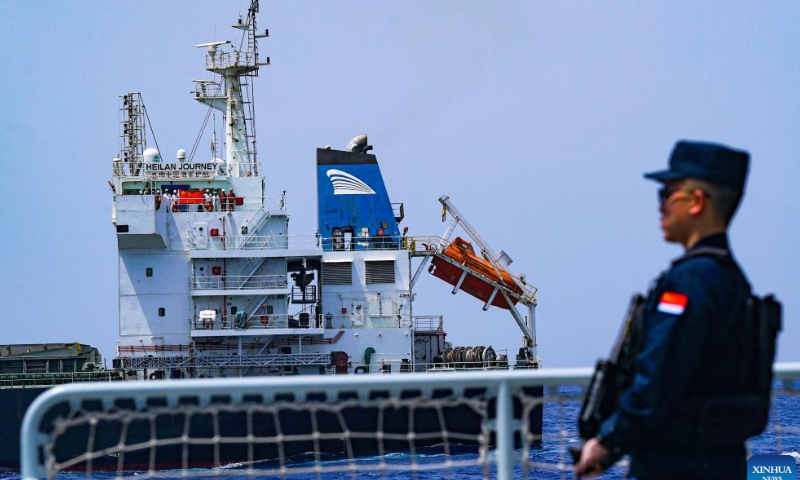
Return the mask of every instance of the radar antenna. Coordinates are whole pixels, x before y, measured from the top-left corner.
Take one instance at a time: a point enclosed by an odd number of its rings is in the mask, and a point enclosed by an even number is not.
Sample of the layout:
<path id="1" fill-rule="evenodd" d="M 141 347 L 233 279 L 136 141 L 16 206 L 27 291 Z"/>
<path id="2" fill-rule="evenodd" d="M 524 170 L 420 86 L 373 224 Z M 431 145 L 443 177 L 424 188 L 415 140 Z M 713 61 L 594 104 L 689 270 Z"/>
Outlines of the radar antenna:
<path id="1" fill-rule="evenodd" d="M 222 112 L 225 130 L 226 173 L 234 177 L 259 176 L 259 165 L 257 157 L 253 81 L 261 66 L 269 65 L 269 58 L 264 62 L 259 62 L 257 40 L 269 36 L 268 29 L 262 34 L 258 34 L 256 28 L 256 15 L 259 9 L 258 0 L 252 0 L 246 18 L 239 18 L 237 23 L 232 27 L 243 31 L 238 47 L 227 41 L 217 41 L 198 44 L 197 48 L 207 48 L 206 69 L 221 76 L 221 81 L 194 81 L 196 85 L 194 93 L 196 100 Z"/>

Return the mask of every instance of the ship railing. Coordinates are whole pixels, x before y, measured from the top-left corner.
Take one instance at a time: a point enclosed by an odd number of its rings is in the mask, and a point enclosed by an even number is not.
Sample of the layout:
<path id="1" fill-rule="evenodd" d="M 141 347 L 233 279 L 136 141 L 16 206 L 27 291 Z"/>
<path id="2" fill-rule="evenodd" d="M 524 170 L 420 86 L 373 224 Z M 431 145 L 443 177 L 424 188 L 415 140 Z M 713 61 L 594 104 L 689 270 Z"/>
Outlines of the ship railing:
<path id="1" fill-rule="evenodd" d="M 325 251 L 364 251 L 387 250 L 402 250 L 407 248 L 406 237 L 389 235 L 373 235 L 375 236 L 329 237 L 321 237 L 320 242 L 321 248 Z"/>
<path id="2" fill-rule="evenodd" d="M 187 198 L 168 198 L 164 195 L 156 196 L 156 190 L 151 188 L 145 189 L 144 188 L 135 193 L 126 191 L 123 195 L 140 195 L 148 198 L 149 205 L 154 209 L 158 210 L 162 208 L 171 213 L 217 212 L 236 211 L 250 211 L 257 210 L 262 208 L 267 211 L 278 211 L 284 209 L 285 201 L 283 196 L 247 197 L 235 197 L 232 209 L 227 203 L 223 206 L 221 201 L 216 202 L 212 200 L 208 203 L 205 199 Z M 171 185 L 163 185 L 159 190 L 168 191 Z"/>
<path id="3" fill-rule="evenodd" d="M 221 212 L 250 211 L 257 210 L 262 208 L 267 211 L 274 211 L 283 210 L 285 202 L 282 196 L 251 196 L 243 197 L 237 196 L 224 202 L 222 198 L 218 200 L 201 198 L 184 198 L 174 199 L 161 196 L 161 205 L 164 205 L 167 211 L 174 213 L 193 212 Z M 169 189 L 170 185 L 165 185 L 161 187 L 165 191 Z"/>
<path id="4" fill-rule="evenodd" d="M 382 375 L 310 375 L 306 376 L 229 378 L 66 385 L 43 392 L 27 410 L 21 430 L 21 480 L 56 478 L 64 471 L 82 469 L 90 475 L 99 467 L 116 469 L 116 478 L 227 477 L 263 477 L 300 478 L 372 472 L 448 478 L 573 478 L 570 448 L 580 446 L 576 419 L 593 368 L 549 368 L 536 370 L 399 373 L 390 369 Z M 748 441 L 748 455 L 796 454 L 800 433 L 795 414 L 800 406 L 800 362 L 776 364 L 770 420 L 766 432 Z M 289 461 L 284 449 L 299 442 L 308 447 L 308 461 Z M 334 422 L 324 427 L 312 421 L 301 427 L 284 419 L 333 417 Z M 345 457 L 326 462 L 322 444 L 338 444 Z M 356 442 L 377 446 L 377 454 L 359 458 L 352 447 Z M 623 478 L 629 463 L 624 457 L 603 478 Z M 209 429 L 184 428 L 193 417 L 206 417 Z M 167 472 L 157 471 L 162 454 L 174 456 Z M 393 451 L 406 450 L 405 456 L 387 455 L 386 444 L 392 441 Z M 264 463 L 257 452 L 275 451 Z M 465 418 L 474 423 L 474 428 L 462 430 Z M 211 366 L 230 365 L 223 357 Z M 227 464 L 237 460 L 239 468 L 229 468 Z M 457 411 L 456 422 L 445 418 Z M 419 415 L 427 415 L 428 421 L 419 422 Z M 138 469 L 128 466 L 138 460 Z M 198 462 L 211 468 L 196 468 Z"/>
<path id="5" fill-rule="evenodd" d="M 202 275 L 194 275 L 190 277 L 190 287 L 195 290 L 239 290 L 262 289 L 281 289 L 288 288 L 288 281 L 285 275 L 265 275 L 251 276 L 229 275 L 212 276 Z"/>
<path id="6" fill-rule="evenodd" d="M 382 352 L 372 354 L 368 363 L 366 358 L 362 357 L 351 357 L 348 362 L 349 366 L 349 373 L 362 374 L 378 374 L 401 373 L 408 373 L 413 372 L 413 359 L 409 357 L 409 353 L 400 353 Z"/>
<path id="7" fill-rule="evenodd" d="M 408 353 L 388 353 L 382 352 L 375 354 L 369 363 L 359 358 L 351 358 L 350 364 L 352 373 L 357 367 L 364 367 L 359 372 L 374 374 L 380 374 L 394 372 L 426 372 L 469 371 L 496 370 L 503 370 L 516 369 L 513 365 L 509 365 L 506 350 L 498 350 L 496 360 L 476 361 L 441 362 L 420 362 L 409 358 Z"/>
<path id="8" fill-rule="evenodd" d="M 406 242 L 403 237 L 389 236 L 373 236 L 357 237 L 347 240 L 341 237 L 323 237 L 313 234 L 285 235 L 223 235 L 223 231 L 217 231 L 215 236 L 209 237 L 207 242 L 203 243 L 203 250 L 281 250 L 320 249 L 324 251 L 344 252 L 357 251 L 401 250 L 406 248 Z M 190 234 L 190 240 L 194 239 Z"/>
<path id="9" fill-rule="evenodd" d="M 444 319 L 443 315 L 426 315 L 422 316 L 412 316 L 413 324 L 413 330 L 416 332 L 444 332 Z"/>
<path id="10" fill-rule="evenodd" d="M 201 318 L 198 315 L 189 319 L 191 330 L 235 331 L 248 330 L 291 329 L 313 329 L 324 328 L 323 315 L 283 314 L 257 314 L 248 316 L 241 316 L 237 319 L 236 315 L 228 315 L 220 316 L 214 319 Z"/>
<path id="11" fill-rule="evenodd" d="M 122 369 L 143 370 L 165 369 L 182 371 L 181 375 L 165 375 L 157 380 L 175 380 L 186 378 L 187 370 L 192 370 L 193 376 L 201 378 L 210 378 L 220 374 L 220 369 L 235 369 L 242 373 L 248 372 L 250 368 L 255 368 L 310 365 L 327 366 L 331 365 L 331 354 L 326 352 L 310 352 L 312 353 L 236 354 L 210 354 L 204 353 L 192 356 L 146 357 L 127 357 L 118 359 Z M 256 375 L 263 373 L 256 371 Z"/>
<path id="12" fill-rule="evenodd" d="M 324 316 L 326 328 L 339 329 L 362 329 L 385 328 L 407 328 L 412 325 L 411 318 L 408 314 L 388 314 L 352 313 L 354 314 L 338 315 L 327 314 Z"/>
<path id="13" fill-rule="evenodd" d="M 235 172 L 240 177 L 253 177 L 258 175 L 258 162 L 188 162 L 184 161 L 173 162 L 118 161 L 113 160 L 112 165 L 112 175 L 115 177 L 132 179 L 171 180 L 212 179 L 219 177 L 226 177 Z"/>
<path id="14" fill-rule="evenodd" d="M 206 58 L 206 69 L 220 69 L 234 67 L 256 67 L 257 61 L 257 55 L 255 52 L 234 50 L 229 52 L 225 51 L 216 51 L 213 53 L 207 53 Z"/>
<path id="15" fill-rule="evenodd" d="M 217 176 L 225 176 L 225 169 L 224 164 L 214 164 L 214 162 L 166 162 L 122 161 L 113 160 L 112 163 L 112 173 L 113 177 L 127 178 L 168 179 L 172 180 L 177 179 L 211 179 Z M 172 165 L 176 165 L 174 169 L 170 168 Z M 165 168 L 166 164 L 170 166 Z"/>
<path id="16" fill-rule="evenodd" d="M 442 252 L 449 242 L 439 236 L 410 236 L 406 238 L 406 248 L 412 252 L 425 253 Z"/>
<path id="17" fill-rule="evenodd" d="M 523 367 L 509 363 L 507 350 L 497 350 L 497 356 L 494 360 L 476 361 L 436 362 L 415 362 L 415 371 L 444 372 L 444 371 L 497 370 L 519 369 Z"/>
<path id="18" fill-rule="evenodd" d="M 119 372 L 113 371 L 98 370 L 98 371 L 63 372 L 41 373 L 8 373 L 0 374 L 0 388 L 17 387 L 36 387 L 57 385 L 81 382 L 105 382 L 119 379 Z"/>
<path id="19" fill-rule="evenodd" d="M 297 250 L 320 249 L 320 237 L 313 234 L 283 235 L 223 235 L 222 231 L 218 230 L 215 235 L 207 238 L 207 242 L 204 243 L 203 250 Z M 198 249 L 198 244 L 194 240 L 193 234 L 190 231 L 190 236 L 191 244 L 193 249 Z"/>

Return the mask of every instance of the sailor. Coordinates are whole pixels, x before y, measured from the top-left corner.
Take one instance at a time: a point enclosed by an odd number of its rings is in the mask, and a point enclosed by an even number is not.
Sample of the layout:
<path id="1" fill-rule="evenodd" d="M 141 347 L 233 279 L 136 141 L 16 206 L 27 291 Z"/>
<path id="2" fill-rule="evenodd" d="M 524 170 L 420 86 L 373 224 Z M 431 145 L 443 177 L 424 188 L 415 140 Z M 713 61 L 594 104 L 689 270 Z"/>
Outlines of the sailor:
<path id="1" fill-rule="evenodd" d="M 180 194 L 178 190 L 174 190 L 172 198 L 172 212 L 179 212 L 181 208 L 180 201 Z"/>
<path id="2" fill-rule="evenodd" d="M 220 198 L 221 210 L 223 211 L 227 211 L 228 209 L 228 203 L 227 196 L 224 189 L 220 189 Z"/>
<path id="3" fill-rule="evenodd" d="M 597 436 L 585 443 L 575 469 L 577 475 L 590 477 L 600 473 L 604 460 L 631 453 L 630 475 L 639 480 L 662 479 L 745 479 L 747 472 L 744 439 L 724 433 L 731 425 L 707 429 L 709 414 L 704 407 L 712 399 L 741 399 L 745 388 L 739 380 L 744 369 L 743 345 L 752 340 L 744 337 L 746 302 L 750 294 L 749 284 L 730 252 L 727 230 L 744 192 L 750 154 L 717 144 L 681 141 L 673 149 L 667 170 L 646 174 L 646 178 L 663 183 L 659 193 L 660 226 L 665 241 L 683 245 L 685 254 L 657 279 L 647 297 L 638 337 L 642 340 L 633 359 L 633 377 L 629 387 L 622 392 L 615 412 L 601 424 Z"/>
<path id="4" fill-rule="evenodd" d="M 216 211 L 215 212 L 220 210 L 220 198 L 216 190 L 213 192 L 212 199 L 212 203 L 213 211 Z"/>
<path id="5" fill-rule="evenodd" d="M 156 210 L 158 210 L 160 208 L 162 200 L 161 192 L 160 190 L 156 190 L 155 195 L 155 200 Z"/>
<path id="6" fill-rule="evenodd" d="M 213 209 L 212 197 L 209 190 L 210 189 L 206 189 L 204 193 L 204 203 L 205 211 L 208 212 L 212 211 Z"/>
<path id="7" fill-rule="evenodd" d="M 228 193 L 227 199 L 228 205 L 228 207 L 230 211 L 234 211 L 235 210 L 236 198 L 233 189 L 231 188 Z"/>

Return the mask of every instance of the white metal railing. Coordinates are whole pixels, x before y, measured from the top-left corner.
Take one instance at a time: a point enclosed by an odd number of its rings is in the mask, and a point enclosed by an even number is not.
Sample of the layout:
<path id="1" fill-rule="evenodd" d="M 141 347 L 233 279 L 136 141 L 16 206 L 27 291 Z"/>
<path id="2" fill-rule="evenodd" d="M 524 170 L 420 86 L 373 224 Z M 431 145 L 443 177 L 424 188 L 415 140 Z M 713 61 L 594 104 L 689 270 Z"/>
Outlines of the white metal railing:
<path id="1" fill-rule="evenodd" d="M 443 315 L 427 315 L 425 316 L 413 316 L 413 327 L 414 331 L 422 332 L 423 331 L 435 331 L 444 332 L 444 319 Z"/>
<path id="2" fill-rule="evenodd" d="M 384 250 L 399 250 L 406 249 L 406 242 L 405 238 L 400 236 L 381 235 L 379 236 L 363 236 L 341 237 L 321 237 L 320 243 L 323 250 L 328 251 L 361 251 Z"/>
<path id="3" fill-rule="evenodd" d="M 237 235 L 212 236 L 208 238 L 202 249 L 209 250 L 279 250 L 318 249 L 320 244 L 318 236 L 311 234 L 302 234 L 300 235 L 265 235 L 259 236 L 255 235 L 251 236 Z M 197 242 L 194 241 L 194 237 L 190 234 L 190 238 L 194 250 L 198 248 Z"/>
<path id="4" fill-rule="evenodd" d="M 162 179 L 170 180 L 211 179 L 218 177 L 227 177 L 229 172 L 239 171 L 240 176 L 258 176 L 258 162 L 235 162 L 225 163 L 203 162 L 187 162 L 183 161 L 160 163 L 139 161 L 112 161 L 112 176 L 130 179 L 146 178 L 155 180 Z M 169 168 L 176 164 L 176 169 Z"/>
<path id="5" fill-rule="evenodd" d="M 189 320 L 193 330 L 220 330 L 243 329 L 272 328 L 324 328 L 337 330 L 346 329 L 402 328 L 407 328 L 412 325 L 410 316 L 406 314 L 393 314 L 335 315 L 311 315 L 307 317 L 300 314 L 264 314 L 256 313 L 248 317 L 245 326 L 236 326 L 235 315 L 226 315 L 218 316 L 214 319 L 203 319 L 196 317 Z"/>
<path id="6" fill-rule="evenodd" d="M 387 236 L 333 237 L 323 237 L 313 234 L 283 235 L 223 235 L 211 237 L 204 249 L 219 250 L 260 250 L 320 248 L 326 251 L 361 251 L 384 250 L 410 250 L 414 252 L 436 251 L 440 252 L 446 244 L 440 237 L 426 236 L 404 237 Z M 268 199 L 279 199 L 282 203 L 283 197 L 264 197 Z M 241 209 L 242 205 L 235 208 Z"/>
<path id="7" fill-rule="evenodd" d="M 464 468 L 478 468 L 482 476 L 504 479 L 546 473 L 549 478 L 573 478 L 567 447 L 578 443 L 574 425 L 567 426 L 568 404 L 579 403 L 593 370 L 589 368 L 535 370 L 421 374 L 305 376 L 77 384 L 55 387 L 40 395 L 26 411 L 21 431 L 21 477 L 25 480 L 52 478 L 62 470 L 80 468 L 90 471 L 105 460 L 105 467 L 117 468 L 117 478 L 130 478 L 143 472 L 125 472 L 125 459 L 138 453 L 146 460 L 142 468 L 147 478 L 174 478 L 175 471 L 158 472 L 156 461 L 160 448 L 183 449 L 183 461 L 178 457 L 182 477 L 288 475 L 339 472 L 448 470 L 447 477 Z M 446 409 L 457 409 L 461 420 L 466 412 L 480 419 L 473 432 L 449 431 L 461 425 L 432 419 L 434 429 L 417 432 L 413 414 L 394 419 L 408 421 L 408 431 L 362 430 L 348 423 L 362 408 L 383 413 L 430 409 L 442 419 Z M 306 429 L 276 430 L 264 431 L 262 422 L 276 420 L 281 412 L 312 412 L 311 419 L 323 414 L 332 414 L 340 428 L 334 431 L 317 429 L 314 422 Z M 800 398 L 800 363 L 775 364 L 775 405 L 786 396 Z M 772 453 L 783 453 L 782 435 L 800 436 L 798 424 L 783 425 L 775 415 L 768 432 L 762 435 L 775 443 Z M 151 428 L 138 428 L 140 437 L 129 441 L 123 427 L 119 440 L 99 442 L 97 433 L 115 423 L 125 426 L 135 422 Z M 384 446 L 387 441 L 408 442 L 409 454 L 405 462 L 387 461 Z M 305 442 L 313 459 L 307 462 L 287 463 L 284 447 Z M 344 461 L 322 462 L 321 441 L 346 445 Z M 214 425 L 214 434 L 193 434 L 183 419 L 201 415 Z M 352 447 L 354 441 L 377 441 L 378 455 L 364 461 L 357 458 Z M 191 469 L 187 448 L 204 448 L 209 469 Z M 439 442 L 443 454 L 423 459 L 414 446 L 423 441 Z M 258 462 L 253 445 L 277 445 L 275 462 Z M 238 468 L 224 468 L 221 446 L 238 447 L 232 452 L 242 458 Z M 456 456 L 450 449 L 462 440 L 476 443 L 478 455 Z M 238 413 L 262 423 L 242 420 L 240 428 L 229 434 L 231 418 Z M 71 431 L 82 438 L 70 441 L 66 452 L 59 449 L 58 439 Z M 531 421 L 543 405 L 545 422 L 540 435 Z M 162 437 L 158 431 L 171 423 L 179 426 L 176 436 Z M 610 472 L 610 478 L 621 478 L 618 466 Z M 515 435 L 522 439 L 522 450 L 515 449 Z M 219 419 L 223 414 L 229 423 L 222 428 Z M 132 402 L 135 408 L 125 407 L 118 402 Z M 178 415 L 178 420 L 168 421 L 170 415 Z M 540 441 L 544 448 L 531 447 Z M 66 406 L 68 411 L 53 412 Z M 91 407 L 83 401 L 95 401 Z M 577 412 L 573 407 L 571 421 Z"/>
<path id="8" fill-rule="evenodd" d="M 308 365 L 327 366 L 331 365 L 331 354 L 324 352 L 315 352 L 311 353 L 265 354 L 250 354 L 234 355 L 208 354 L 184 357 L 127 357 L 121 359 L 122 367 L 128 369 L 141 370 L 176 369 L 184 371 L 193 369 L 196 376 L 202 371 L 218 372 L 222 369 L 248 367 L 267 367 Z"/>
<path id="9" fill-rule="evenodd" d="M 319 249 L 326 251 L 357 251 L 398 250 L 407 249 L 408 242 L 401 237 L 383 236 L 354 237 L 347 241 L 341 238 L 323 237 L 313 234 L 287 235 L 223 235 L 220 231 L 218 236 L 209 237 L 207 242 L 203 244 L 202 249 L 217 250 L 252 250 Z M 193 241 L 194 248 L 198 248 Z M 243 208 L 237 205 L 237 209 Z M 193 240 L 191 234 L 189 239 Z"/>
<path id="10" fill-rule="evenodd" d="M 213 54 L 209 53 L 206 56 L 206 68 L 211 69 L 217 69 L 233 67 L 255 67 L 257 60 L 257 54 L 254 52 L 233 50 L 232 52 L 217 51 Z"/>
<path id="11" fill-rule="evenodd" d="M 221 330 L 225 331 L 271 329 L 301 328 L 322 328 L 324 325 L 322 315 L 314 315 L 302 316 L 298 314 L 256 314 L 240 320 L 238 325 L 235 315 L 225 315 L 210 319 L 195 317 L 190 319 L 190 325 L 193 330 Z"/>
<path id="12" fill-rule="evenodd" d="M 164 165 L 173 165 L 173 163 L 160 163 L 146 162 L 141 161 L 113 161 L 112 166 L 113 176 L 117 177 L 134 178 L 142 178 L 146 177 L 154 179 L 210 179 L 220 175 L 225 176 L 225 171 L 224 164 L 213 165 L 213 161 L 209 163 L 183 162 L 178 163 L 174 165 L 188 164 L 194 166 L 183 169 L 164 169 Z"/>
<path id="13" fill-rule="evenodd" d="M 350 373 L 359 367 L 363 367 L 367 370 L 362 373 L 378 374 L 401 371 L 429 372 L 475 371 L 504 370 L 523 368 L 508 365 L 507 350 L 500 350 L 496 360 L 440 362 L 418 362 L 408 358 L 408 353 L 386 353 L 374 354 L 369 363 L 363 358 L 354 357 L 350 358 Z"/>
<path id="14" fill-rule="evenodd" d="M 193 290 L 240 290 L 263 289 L 282 289 L 288 287 L 288 281 L 285 275 L 269 275 L 247 276 L 223 275 L 217 276 L 195 275 L 190 277 L 190 285 Z"/>

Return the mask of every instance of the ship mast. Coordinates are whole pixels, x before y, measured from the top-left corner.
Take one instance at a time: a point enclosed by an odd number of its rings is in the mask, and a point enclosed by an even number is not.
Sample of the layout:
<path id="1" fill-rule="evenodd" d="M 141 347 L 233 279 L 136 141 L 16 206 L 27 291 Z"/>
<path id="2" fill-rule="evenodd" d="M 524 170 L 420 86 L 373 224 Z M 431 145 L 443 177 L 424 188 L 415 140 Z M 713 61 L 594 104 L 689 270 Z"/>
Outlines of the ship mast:
<path id="1" fill-rule="evenodd" d="M 207 48 L 206 61 L 206 69 L 221 76 L 221 82 L 196 80 L 195 99 L 200 102 L 223 112 L 225 129 L 225 158 L 227 174 L 232 177 L 259 176 L 256 145 L 253 87 L 252 79 L 258 76 L 259 66 L 269 65 L 269 58 L 263 63 L 258 60 L 257 39 L 269 36 L 267 31 L 260 35 L 256 33 L 256 15 L 258 11 L 258 0 L 252 0 L 245 19 L 239 18 L 238 23 L 232 27 L 243 31 L 241 40 L 238 46 L 234 45 L 229 41 L 216 41 L 197 45 L 198 48 Z M 221 50 L 224 45 L 230 45 L 229 49 Z"/>

